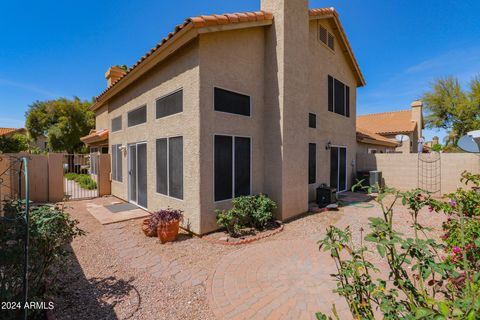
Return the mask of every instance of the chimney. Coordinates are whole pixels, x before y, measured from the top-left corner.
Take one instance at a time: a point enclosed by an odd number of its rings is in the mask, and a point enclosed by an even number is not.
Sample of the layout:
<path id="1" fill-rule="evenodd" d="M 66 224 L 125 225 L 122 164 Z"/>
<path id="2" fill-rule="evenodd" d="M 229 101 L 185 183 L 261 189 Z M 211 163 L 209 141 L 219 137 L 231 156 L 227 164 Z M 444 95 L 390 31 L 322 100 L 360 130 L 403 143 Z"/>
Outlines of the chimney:
<path id="1" fill-rule="evenodd" d="M 109 68 L 105 74 L 105 77 L 107 81 L 107 87 L 109 87 L 122 77 L 126 72 L 125 70 L 118 66 L 113 66 Z"/>
<path id="2" fill-rule="evenodd" d="M 417 123 L 417 129 L 418 137 L 422 137 L 422 129 L 424 128 L 423 115 L 422 111 L 423 107 L 422 101 L 418 100 L 411 102 L 412 116 L 411 120 Z"/>

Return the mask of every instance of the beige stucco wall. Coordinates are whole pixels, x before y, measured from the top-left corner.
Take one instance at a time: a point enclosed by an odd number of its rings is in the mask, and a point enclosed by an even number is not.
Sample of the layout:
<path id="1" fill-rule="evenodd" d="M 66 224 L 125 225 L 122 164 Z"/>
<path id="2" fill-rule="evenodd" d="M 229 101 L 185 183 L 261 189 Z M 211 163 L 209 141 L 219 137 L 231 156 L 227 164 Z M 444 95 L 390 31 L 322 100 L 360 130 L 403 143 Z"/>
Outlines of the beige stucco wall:
<path id="1" fill-rule="evenodd" d="M 201 227 L 202 233 L 218 229 L 214 209 L 225 209 L 230 207 L 231 201 L 214 202 L 214 134 L 251 137 L 252 159 L 251 165 L 252 179 L 251 183 L 253 194 L 264 192 L 264 143 L 263 134 L 264 112 L 264 84 L 263 80 L 264 70 L 264 28 L 253 28 L 226 32 L 219 32 L 200 35 L 200 120 L 201 124 L 200 153 L 201 168 L 200 166 Z M 251 96 L 251 113 L 250 117 L 214 111 L 214 87 L 218 87 Z"/>
<path id="2" fill-rule="evenodd" d="M 111 118 L 108 112 L 108 105 L 105 105 L 95 111 L 96 121 L 95 129 L 98 131 L 102 130 L 107 129 L 111 126 L 110 125 Z"/>
<path id="3" fill-rule="evenodd" d="M 418 160 L 419 154 L 357 154 L 357 163 L 359 171 L 372 170 L 380 170 L 386 185 L 403 191 L 413 189 L 419 187 L 418 174 L 419 162 Z M 480 173 L 480 159 L 476 154 L 459 153 L 457 154 L 440 154 L 441 194 L 449 193 L 464 185 L 460 181 L 460 174 L 465 170 L 474 173 Z M 421 157 L 439 157 L 434 155 L 422 154 Z"/>
<path id="4" fill-rule="evenodd" d="M 186 47 L 175 53 L 175 57 L 165 60 L 109 101 L 108 110 L 108 128 L 110 129 L 109 144 L 121 144 L 125 146 L 132 143 L 141 142 L 147 142 L 147 162 L 148 208 L 151 211 L 169 207 L 181 209 L 185 212 L 185 225 L 189 225 L 194 232 L 200 232 L 200 182 L 198 178 L 200 146 L 199 141 L 200 124 L 199 91 L 199 70 L 198 41 L 194 41 Z M 156 139 L 170 137 L 183 135 L 184 165 L 184 199 L 182 200 L 172 198 L 156 193 L 156 172 L 155 159 Z M 156 119 L 156 99 L 171 93 L 183 87 L 183 112 L 164 118 Z M 124 200 L 128 200 L 128 162 L 127 151 L 123 157 L 122 167 L 123 182 L 112 181 L 112 194 Z M 147 122 L 138 126 L 127 128 L 127 113 L 145 104 L 147 105 Z M 111 119 L 122 115 L 122 131 L 111 133 Z"/>
<path id="5" fill-rule="evenodd" d="M 362 153 L 364 154 L 369 153 L 369 149 L 375 149 L 377 153 L 383 153 L 392 152 L 396 149 L 395 148 L 372 144 L 358 142 L 357 145 L 357 153 Z"/>
<path id="6" fill-rule="evenodd" d="M 412 153 L 416 153 L 418 149 L 418 134 L 415 132 L 411 132 L 409 133 L 405 133 L 409 138 L 409 140 L 401 143 L 403 144 L 395 148 L 395 151 L 398 152 L 405 154 Z M 389 139 L 396 140 L 395 138 L 397 134 L 394 134 L 386 135 L 383 134 L 381 135 Z"/>

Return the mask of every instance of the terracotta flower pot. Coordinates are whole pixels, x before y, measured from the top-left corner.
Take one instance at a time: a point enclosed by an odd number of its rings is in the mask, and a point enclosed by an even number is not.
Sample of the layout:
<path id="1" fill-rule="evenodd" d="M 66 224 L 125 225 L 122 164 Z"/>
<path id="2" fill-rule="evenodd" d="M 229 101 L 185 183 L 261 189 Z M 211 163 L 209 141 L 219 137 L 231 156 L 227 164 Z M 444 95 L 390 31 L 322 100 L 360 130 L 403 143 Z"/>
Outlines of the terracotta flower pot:
<path id="1" fill-rule="evenodd" d="M 148 238 L 149 237 L 153 237 L 157 236 L 157 229 L 153 228 L 150 227 L 149 222 L 150 224 L 150 219 L 145 219 L 143 222 L 142 226 L 142 230 Z"/>
<path id="2" fill-rule="evenodd" d="M 178 219 L 167 224 L 162 224 L 158 225 L 157 230 L 157 234 L 159 239 L 162 244 L 169 242 L 175 241 L 178 235 L 179 231 L 179 225 L 180 221 Z"/>

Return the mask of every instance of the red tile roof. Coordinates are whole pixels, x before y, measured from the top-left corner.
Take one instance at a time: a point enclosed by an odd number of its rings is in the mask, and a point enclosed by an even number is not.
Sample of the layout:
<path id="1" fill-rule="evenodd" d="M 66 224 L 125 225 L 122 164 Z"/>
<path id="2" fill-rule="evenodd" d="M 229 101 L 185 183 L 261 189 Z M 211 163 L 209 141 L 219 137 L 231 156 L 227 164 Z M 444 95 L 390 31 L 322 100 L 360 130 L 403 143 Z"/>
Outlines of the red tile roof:
<path id="1" fill-rule="evenodd" d="M 402 110 L 404 111 L 390 112 L 371 114 L 357 117 L 357 129 L 361 128 L 368 131 L 379 134 L 390 134 L 409 133 L 415 131 L 417 125 L 415 121 L 412 121 L 412 110 Z"/>
<path id="2" fill-rule="evenodd" d="M 230 13 L 216 15 L 207 15 L 187 18 L 184 23 L 176 26 L 173 31 L 169 33 L 166 37 L 137 61 L 133 66 L 129 68 L 125 74 L 107 88 L 99 95 L 96 97 L 96 101 L 103 96 L 114 86 L 133 70 L 141 64 L 145 60 L 172 38 L 180 31 L 189 25 L 192 25 L 192 27 L 197 28 L 212 26 L 250 22 L 269 20 L 273 20 L 273 14 L 265 11 L 260 11 L 256 12 Z"/>
<path id="3" fill-rule="evenodd" d="M 23 128 L 0 128 L 0 136 L 1 136 L 12 133 L 19 131 L 21 131 L 25 129 Z"/>
<path id="4" fill-rule="evenodd" d="M 86 144 L 90 144 L 99 142 L 108 141 L 109 135 L 109 131 L 108 129 L 104 129 L 99 131 L 93 130 L 90 131 L 89 135 L 80 138 L 80 140 Z"/>
<path id="5" fill-rule="evenodd" d="M 357 127 L 356 134 L 358 143 L 359 142 L 367 143 L 371 144 L 375 144 L 393 147 L 397 147 L 399 145 L 398 144 L 395 140 L 386 138 L 380 135 L 370 131 L 360 128 Z"/>

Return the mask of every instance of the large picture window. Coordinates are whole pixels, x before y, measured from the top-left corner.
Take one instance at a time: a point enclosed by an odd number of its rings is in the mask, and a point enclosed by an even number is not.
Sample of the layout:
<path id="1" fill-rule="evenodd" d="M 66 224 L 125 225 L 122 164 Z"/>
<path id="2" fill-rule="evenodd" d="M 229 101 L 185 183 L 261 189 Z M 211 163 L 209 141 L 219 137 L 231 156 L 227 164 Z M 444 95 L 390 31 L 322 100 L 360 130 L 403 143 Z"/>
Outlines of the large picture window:
<path id="1" fill-rule="evenodd" d="M 178 91 L 161 98 L 156 101 L 156 117 L 157 119 L 169 116 L 175 114 L 183 112 L 183 89 Z"/>
<path id="2" fill-rule="evenodd" d="M 251 138 L 216 135 L 214 141 L 214 195 L 215 201 L 227 200 L 232 198 L 251 194 Z"/>
<path id="3" fill-rule="evenodd" d="M 229 113 L 246 116 L 250 116 L 251 112 L 250 107 L 250 98 L 249 96 L 226 90 L 218 88 L 214 88 L 214 107 L 215 111 L 219 111 Z"/>
<path id="4" fill-rule="evenodd" d="M 145 105 L 128 113 L 128 127 L 130 127 L 138 125 L 146 122 L 147 118 L 147 106 Z"/>
<path id="5" fill-rule="evenodd" d="M 328 110 L 344 116 L 349 117 L 350 115 L 350 88 L 339 80 L 335 79 L 329 75 L 328 78 Z"/>
<path id="6" fill-rule="evenodd" d="M 112 145 L 112 165 L 111 169 L 112 175 L 112 180 L 120 182 L 122 182 L 123 179 L 122 174 L 122 161 L 123 159 L 121 150 L 121 146 L 122 145 L 118 144 L 116 145 Z"/>
<path id="7" fill-rule="evenodd" d="M 173 137 L 171 138 L 167 138 L 157 139 L 156 144 L 156 158 L 157 192 L 178 199 L 183 199 L 183 137 Z"/>

